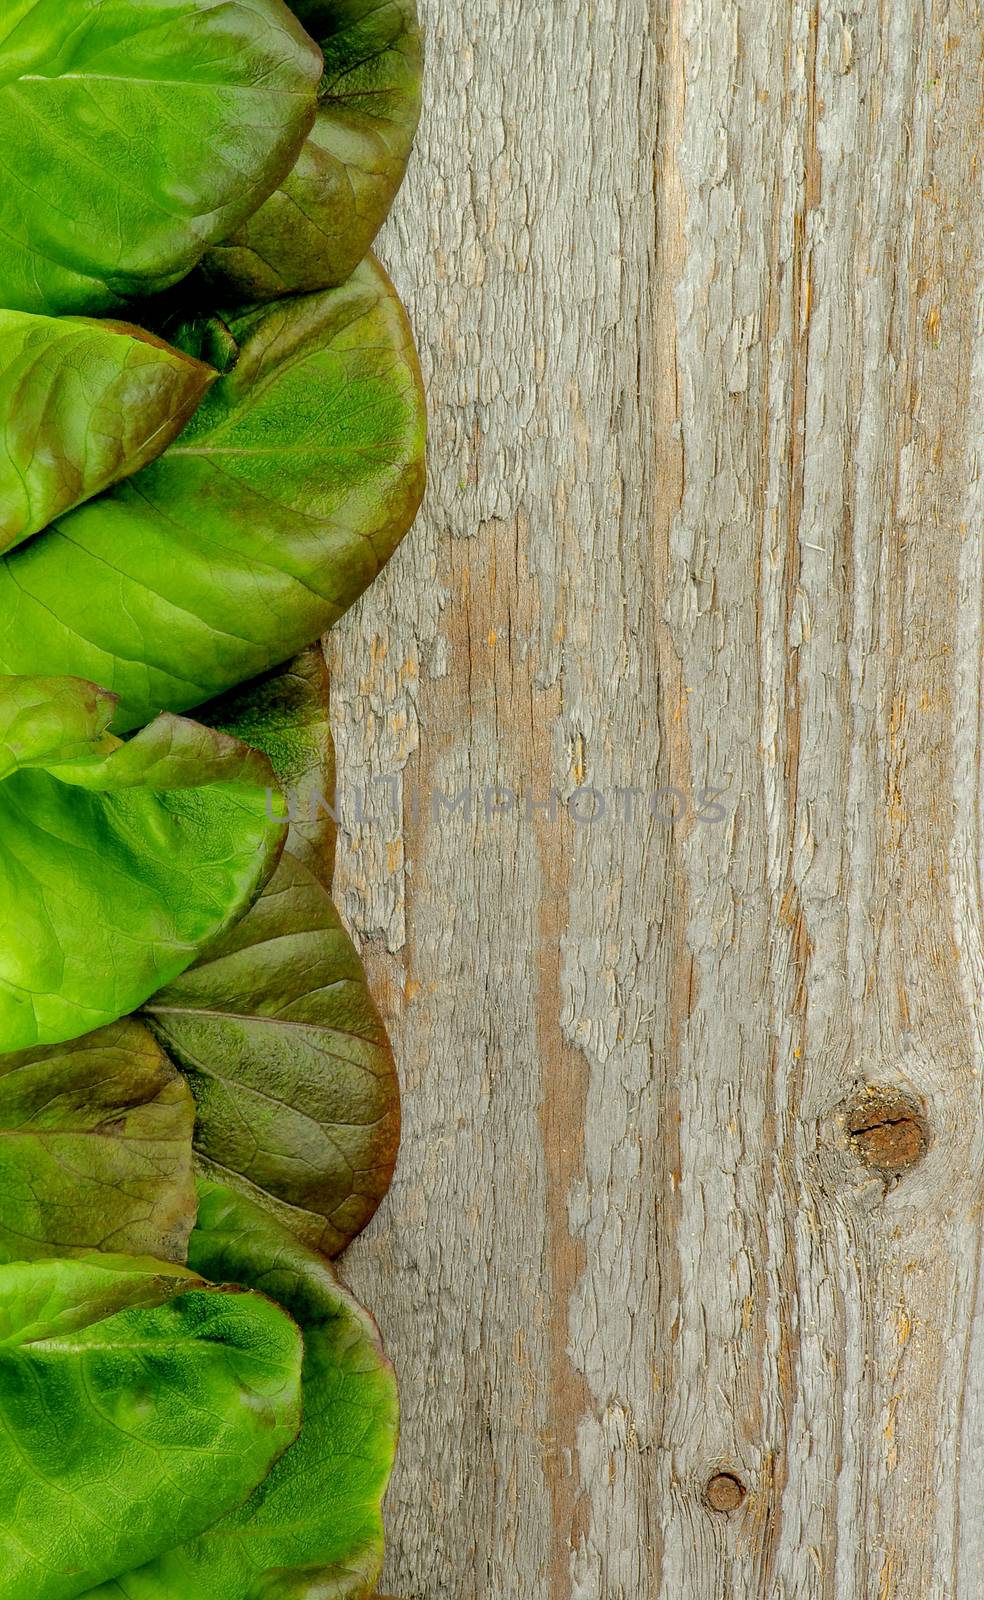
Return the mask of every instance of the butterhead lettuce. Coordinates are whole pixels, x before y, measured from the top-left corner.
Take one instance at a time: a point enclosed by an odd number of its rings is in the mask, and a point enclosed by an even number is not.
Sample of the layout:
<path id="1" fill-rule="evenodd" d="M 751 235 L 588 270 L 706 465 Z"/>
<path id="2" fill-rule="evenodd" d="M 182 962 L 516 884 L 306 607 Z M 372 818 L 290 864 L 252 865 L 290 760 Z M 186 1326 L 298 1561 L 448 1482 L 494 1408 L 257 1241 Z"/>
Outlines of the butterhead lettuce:
<path id="1" fill-rule="evenodd" d="M 366 1600 L 383 1558 L 381 1506 L 397 1441 L 397 1387 L 374 1327 L 327 1262 L 368 1222 L 391 1177 L 400 1130 L 394 1058 L 357 954 L 332 902 L 334 762 L 321 636 L 373 580 L 411 524 L 423 494 L 425 417 L 420 366 L 397 290 L 369 251 L 405 174 L 420 108 L 421 37 L 412 0 L 8 0 L 0 16 L 0 1164 L 0 1600 Z"/>

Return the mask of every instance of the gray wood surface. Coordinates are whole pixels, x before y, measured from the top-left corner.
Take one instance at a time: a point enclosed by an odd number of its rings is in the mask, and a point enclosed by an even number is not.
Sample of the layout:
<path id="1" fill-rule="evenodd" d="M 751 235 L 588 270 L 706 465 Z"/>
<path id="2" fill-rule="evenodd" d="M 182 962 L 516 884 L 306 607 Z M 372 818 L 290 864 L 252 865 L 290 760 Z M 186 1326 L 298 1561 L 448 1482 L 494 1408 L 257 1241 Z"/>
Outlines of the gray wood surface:
<path id="1" fill-rule="evenodd" d="M 712 1600 L 733 1596 L 978 1600 L 984 1589 L 984 1305 L 980 1302 L 984 941 L 981 889 L 984 338 L 981 108 L 984 16 L 977 0 L 807 4 L 794 0 L 428 0 L 429 97 L 419 156 L 381 250 L 412 310 L 430 390 L 432 484 L 425 515 L 388 571 L 332 638 L 335 714 L 345 815 L 337 889 L 395 1036 L 405 1095 L 405 1144 L 395 1190 L 345 1269 L 378 1316 L 402 1378 L 405 1427 L 389 1509 L 387 1589 L 404 1600 Z M 668 787 L 682 792 L 673 822 L 648 799 Z M 471 785 L 472 816 L 439 805 Z M 700 805 L 706 789 L 724 789 L 721 815 Z"/>

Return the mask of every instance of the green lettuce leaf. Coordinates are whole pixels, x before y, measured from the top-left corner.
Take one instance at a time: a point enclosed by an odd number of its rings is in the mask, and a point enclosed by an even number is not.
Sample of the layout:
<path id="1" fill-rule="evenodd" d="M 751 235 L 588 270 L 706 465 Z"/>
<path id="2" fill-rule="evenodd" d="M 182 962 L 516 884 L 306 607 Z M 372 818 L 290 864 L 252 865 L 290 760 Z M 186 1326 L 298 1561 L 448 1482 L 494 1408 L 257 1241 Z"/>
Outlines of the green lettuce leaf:
<path id="1" fill-rule="evenodd" d="M 114 710 L 114 697 L 83 680 L 0 679 L 0 820 L 4 846 L 0 859 L 0 1052 L 59 1042 L 117 1020 L 174 977 L 243 913 L 271 872 L 283 843 L 278 794 L 267 758 L 229 737 L 172 715 L 161 716 L 126 744 L 103 731 Z"/>
<path id="2" fill-rule="evenodd" d="M 279 664 L 325 631 L 376 575 L 415 516 L 423 486 L 424 409 L 419 370 L 404 312 L 383 270 L 370 260 L 341 288 L 248 310 L 227 319 L 239 351 L 238 363 L 213 386 L 182 435 L 152 465 L 69 514 L 0 561 L 0 669 L 11 673 L 70 672 L 105 684 L 121 695 L 117 729 L 139 726 L 161 709 L 185 710 Z"/>
<path id="3" fill-rule="evenodd" d="M 267 756 L 282 789 L 289 797 L 289 823 L 285 851 L 303 861 L 327 888 L 331 887 L 334 869 L 336 833 L 334 806 L 336 779 L 335 749 L 329 722 L 330 687 L 328 667 L 319 642 L 299 652 L 293 660 L 198 708 L 197 719 L 246 743 Z"/>
<path id="4" fill-rule="evenodd" d="M 293 170 L 269 199 L 232 235 L 210 249 L 202 263 L 206 274 L 224 293 L 257 299 L 340 284 L 349 276 L 369 250 L 403 180 L 419 118 L 422 65 L 421 43 L 414 0 L 290 0 L 291 8 L 322 49 L 325 62 L 315 123 Z"/>
<path id="5" fill-rule="evenodd" d="M 77 1260 L 0 1265 L 0 1570 L 4 1600 L 69 1600 L 203 1529 L 243 1502 L 298 1433 L 301 1335 L 285 1312 L 261 1295 L 210 1287 L 181 1269 L 106 1255 Z"/>
<path id="6" fill-rule="evenodd" d="M 116 709 L 116 696 L 94 684 L 74 678 L 12 677 L 0 680 L 0 782 L 19 769 L 69 764 L 97 749 L 112 749 L 115 741 L 105 733 Z"/>
<path id="7" fill-rule="evenodd" d="M 190 1260 L 202 1274 L 259 1288 L 283 1305 L 299 1323 L 304 1333 L 303 1423 L 300 1435 L 245 1504 L 202 1534 L 143 1567 L 87 1593 L 86 1600 L 334 1600 L 355 1600 L 370 1593 L 381 1566 L 383 1544 L 381 1506 L 395 1451 L 399 1415 L 395 1382 L 372 1321 L 337 1280 L 329 1265 L 251 1204 L 218 1186 L 204 1185 L 198 1226 L 191 1239 Z"/>
<path id="8" fill-rule="evenodd" d="M 205 1171 L 244 1190 L 310 1243 L 330 1255 L 338 1252 L 368 1223 L 390 1183 L 399 1141 L 399 1099 L 392 1054 L 358 957 L 325 890 L 301 862 L 286 853 L 256 906 L 199 965 L 155 996 L 143 1012 L 157 1037 L 186 1073 L 197 1103 L 195 1146 Z"/>
<path id="9" fill-rule="evenodd" d="M 191 969 L 149 1001 L 143 1013 L 159 1040 L 186 1073 L 197 1103 L 195 1143 L 201 1169 L 261 1203 L 306 1242 L 330 1255 L 340 1251 L 369 1222 L 391 1181 L 399 1143 L 400 1109 L 396 1069 L 383 1023 L 370 994 L 361 962 L 329 896 L 335 831 L 324 803 L 334 797 L 334 758 L 327 718 L 327 670 L 318 647 L 303 653 L 290 667 L 205 708 L 200 715 L 267 753 L 290 800 L 292 818 L 282 859 L 253 909 Z"/>
<path id="10" fill-rule="evenodd" d="M 67 317 L 56 319 L 0 309 L 0 414 L 5 419 L 0 441 L 0 552 L 42 529 L 58 515 L 149 463 L 178 435 L 217 376 L 209 367 L 147 333 L 124 324 Z"/>
<path id="11" fill-rule="evenodd" d="M 131 1018 L 66 1044 L 0 1056 L 0 1261 L 69 1256 L 98 1250 L 184 1262 L 198 1206 L 191 1160 L 195 1103 L 184 1078 L 168 1060 L 146 1028 Z"/>
<path id="12" fill-rule="evenodd" d="M 39 312 L 101 312 L 162 289 L 187 274 L 210 243 L 229 234 L 268 196 L 293 165 L 313 120 L 322 62 L 317 48 L 280 0 L 7 0 L 0 18 L 0 306 Z"/>

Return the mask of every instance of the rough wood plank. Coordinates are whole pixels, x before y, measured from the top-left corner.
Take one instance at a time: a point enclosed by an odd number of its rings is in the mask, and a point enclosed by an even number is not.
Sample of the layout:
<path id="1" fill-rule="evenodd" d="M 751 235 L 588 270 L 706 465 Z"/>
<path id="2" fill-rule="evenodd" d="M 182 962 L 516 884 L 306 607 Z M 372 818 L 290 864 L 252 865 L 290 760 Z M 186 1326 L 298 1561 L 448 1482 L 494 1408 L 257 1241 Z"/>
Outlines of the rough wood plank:
<path id="1" fill-rule="evenodd" d="M 427 1 L 430 91 L 420 154 L 383 249 L 418 327 L 434 413 L 428 511 L 388 572 L 333 637 L 335 716 L 345 806 L 338 888 L 395 1034 L 407 1103 L 404 1157 L 392 1198 L 347 1261 L 348 1276 L 378 1314 L 404 1381 L 404 1445 L 389 1508 L 388 1590 L 412 1600 L 720 1600 L 721 1595 L 972 1600 L 984 1565 L 978 1486 L 984 1464 L 984 1315 L 979 1303 L 984 957 L 980 872 L 984 339 L 980 149 L 984 17 L 972 0 L 898 0 L 893 6 L 734 0 L 475 0 L 466 8 Z M 565 804 L 585 784 L 606 794 L 606 816 L 576 823 Z M 687 814 L 672 825 L 648 810 L 651 790 L 681 789 Z M 496 784 L 540 802 L 556 787 L 557 812 L 489 799 Z M 697 812 L 706 789 L 725 788 L 723 821 Z M 468 785 L 473 816 L 432 808 Z"/>

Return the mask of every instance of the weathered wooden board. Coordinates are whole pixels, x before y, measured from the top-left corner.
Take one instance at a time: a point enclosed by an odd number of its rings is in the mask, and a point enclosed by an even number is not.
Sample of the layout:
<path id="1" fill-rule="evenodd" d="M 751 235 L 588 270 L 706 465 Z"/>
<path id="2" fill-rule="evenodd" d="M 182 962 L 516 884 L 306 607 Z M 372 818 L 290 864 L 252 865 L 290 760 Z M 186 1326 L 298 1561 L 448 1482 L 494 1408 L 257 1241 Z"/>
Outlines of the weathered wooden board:
<path id="1" fill-rule="evenodd" d="M 981 907 L 984 351 L 982 124 L 983 13 L 976 1 L 665 0 L 428 0 L 429 104 L 416 165 L 383 249 L 418 327 L 434 417 L 428 511 L 388 572 L 334 636 L 335 712 L 344 808 L 340 902 L 364 949 L 402 1061 L 407 1134 L 395 1191 L 346 1270 L 379 1317 L 402 1376 L 406 1427 L 389 1513 L 387 1589 L 407 1600 L 716 1600 L 729 1596 L 978 1600 L 984 1584 L 984 1310 L 978 1290 L 982 1239 L 984 914 Z M 678 788 L 674 823 L 651 792 Z M 472 815 L 441 805 L 470 785 Z"/>

